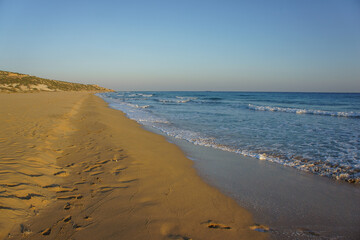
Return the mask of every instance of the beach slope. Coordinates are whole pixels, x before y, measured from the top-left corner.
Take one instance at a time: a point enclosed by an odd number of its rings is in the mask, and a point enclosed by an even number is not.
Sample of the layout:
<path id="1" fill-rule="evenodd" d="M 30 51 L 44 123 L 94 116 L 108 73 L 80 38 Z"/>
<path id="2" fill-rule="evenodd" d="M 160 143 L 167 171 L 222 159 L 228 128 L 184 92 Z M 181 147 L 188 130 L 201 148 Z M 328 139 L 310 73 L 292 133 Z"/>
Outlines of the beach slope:
<path id="1" fill-rule="evenodd" d="M 0 153 L 0 238 L 19 239 L 57 239 L 265 239 L 268 234 L 253 230 L 262 228 L 255 226 L 250 213 L 238 206 L 236 202 L 202 181 L 192 167 L 192 162 L 184 156 L 177 146 L 166 141 L 164 137 L 143 130 L 139 124 L 125 117 L 122 112 L 108 108 L 104 101 L 90 93 L 57 92 L 53 93 L 0 94 L 0 122 L 1 126 Z"/>

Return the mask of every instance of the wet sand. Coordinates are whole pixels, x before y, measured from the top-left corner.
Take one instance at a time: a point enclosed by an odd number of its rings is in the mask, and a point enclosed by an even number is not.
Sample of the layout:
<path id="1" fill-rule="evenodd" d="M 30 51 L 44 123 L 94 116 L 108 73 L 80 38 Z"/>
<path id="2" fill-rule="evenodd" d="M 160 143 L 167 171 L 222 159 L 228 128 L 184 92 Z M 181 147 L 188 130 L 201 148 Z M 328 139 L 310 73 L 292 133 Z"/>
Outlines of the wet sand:
<path id="1" fill-rule="evenodd" d="M 172 142 L 176 143 L 194 162 L 194 166 L 202 178 L 236 200 L 242 206 L 252 212 L 256 220 L 268 225 L 272 229 L 271 234 L 273 239 L 360 239 L 360 186 L 315 175 L 277 164 L 207 147 L 198 146 L 179 139 L 167 138 Z"/>
<path id="2" fill-rule="evenodd" d="M 251 213 L 240 207 L 234 200 L 207 184 L 197 175 L 192 163 L 177 146 L 166 141 L 164 137 L 144 130 L 135 122 L 128 119 L 119 111 L 108 108 L 104 101 L 90 93 L 68 92 L 52 93 L 0 94 L 0 207 L 0 238 L 11 239 L 98 239 L 267 239 L 269 234 L 261 232 L 267 227 L 255 225 Z"/>

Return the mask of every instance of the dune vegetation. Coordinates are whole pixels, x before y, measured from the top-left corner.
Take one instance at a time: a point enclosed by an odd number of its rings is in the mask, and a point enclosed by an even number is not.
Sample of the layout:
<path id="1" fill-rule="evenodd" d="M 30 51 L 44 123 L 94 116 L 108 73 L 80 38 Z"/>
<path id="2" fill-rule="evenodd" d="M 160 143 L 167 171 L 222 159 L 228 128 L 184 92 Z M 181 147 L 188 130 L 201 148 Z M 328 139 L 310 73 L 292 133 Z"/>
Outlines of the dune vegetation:
<path id="1" fill-rule="evenodd" d="M 0 71 L 0 92 L 27 92 L 50 91 L 48 92 L 57 91 L 113 91 L 110 89 L 104 88 L 94 84 L 86 84 L 74 83 L 62 81 L 46 79 L 30 75 L 13 72 L 4 71 Z"/>

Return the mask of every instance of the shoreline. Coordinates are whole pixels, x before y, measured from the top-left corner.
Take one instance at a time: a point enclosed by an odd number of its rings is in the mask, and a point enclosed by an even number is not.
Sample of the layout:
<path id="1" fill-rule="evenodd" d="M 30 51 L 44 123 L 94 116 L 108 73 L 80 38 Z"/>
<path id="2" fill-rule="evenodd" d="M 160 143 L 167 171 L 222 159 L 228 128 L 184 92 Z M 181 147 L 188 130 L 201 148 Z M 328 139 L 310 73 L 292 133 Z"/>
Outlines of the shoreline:
<path id="1" fill-rule="evenodd" d="M 237 201 L 239 205 L 251 212 L 257 221 L 269 225 L 272 230 L 269 234 L 276 239 L 309 239 L 336 238 L 357 239 L 360 234 L 358 227 L 360 212 L 358 205 L 360 198 L 360 189 L 358 185 L 343 181 L 337 181 L 331 178 L 317 175 L 294 168 L 267 161 L 257 159 L 232 152 L 192 143 L 191 139 L 177 138 L 159 128 L 143 123 L 142 119 L 146 119 L 146 115 L 138 115 L 135 108 L 134 115 L 131 110 L 116 104 L 116 101 L 109 100 L 105 99 L 113 109 L 122 110 L 132 119 L 137 120 L 144 129 L 163 136 L 170 142 L 176 144 L 193 162 L 198 175 L 209 184 Z M 146 101 L 134 102 L 129 101 L 137 108 L 148 106 Z M 152 93 L 131 93 L 130 97 L 135 94 L 145 97 L 152 97 Z M 161 119 L 162 114 L 156 115 L 152 109 L 154 118 L 160 121 L 165 121 L 168 119 Z"/>
<path id="2" fill-rule="evenodd" d="M 266 231 L 267 227 L 255 225 L 249 212 L 242 208 L 232 199 L 204 182 L 197 174 L 192 163 L 177 146 L 166 141 L 164 137 L 147 131 L 134 121 L 127 118 L 122 112 L 112 109 L 100 98 L 90 93 L 33 93 L 21 95 L 23 100 L 9 105 L 16 110 L 11 119 L 0 119 L 13 127 L 12 122 L 21 121 L 25 129 L 30 132 L 29 144 L 35 141 L 50 143 L 44 148 L 36 148 L 31 154 L 38 154 L 36 165 L 27 165 L 28 170 L 36 170 L 36 174 L 30 173 L 32 179 L 47 177 L 50 184 L 45 185 L 38 179 L 37 184 L 41 191 L 27 194 L 36 202 L 30 205 L 33 209 L 38 202 L 48 204 L 22 218 L 22 221 L 15 221 L 9 238 L 17 238 L 36 239 L 45 236 L 49 239 L 64 239 L 72 237 L 78 239 L 109 239 L 119 237 L 133 239 L 265 239 L 269 235 L 258 231 Z M 35 108 L 27 111 L 30 119 L 33 111 L 46 112 L 29 130 L 26 124 L 30 120 L 20 117 L 27 115 L 20 112 L 35 102 L 39 105 Z M 5 173 L 8 179 L 13 179 L 14 185 L 20 180 L 14 177 L 19 172 L 15 170 L 11 173 Z M 39 167 L 44 162 L 53 164 L 54 172 Z M 20 201 L 28 201 L 16 195 L 19 191 L 14 188 L 12 196 L 17 196 Z M 16 211 L 3 204 L 1 211 Z M 45 158 L 39 153 L 51 152 L 51 157 Z M 16 99 L 15 95 L 7 94 L 0 97 Z M 51 121 L 56 127 L 47 125 L 50 115 Z M 28 190 L 29 184 L 21 184 L 23 189 Z M 51 187 L 53 191 L 49 195 L 45 194 Z M 42 135 L 38 135 L 37 129 L 43 130 Z M 47 134 L 47 129 L 53 129 L 52 134 Z M 10 130 L 6 139 L 12 139 Z M 29 153 L 25 150 L 20 159 Z M 6 194 L 10 187 L 4 186 Z M 71 106 L 71 101 L 79 103 Z M 12 102 L 7 99 L 1 103 Z M 14 149 L 19 148 L 16 143 Z"/>
<path id="3" fill-rule="evenodd" d="M 176 139 L 168 137 L 169 141 L 179 146 L 194 163 L 194 167 L 199 175 L 208 183 L 217 188 L 226 195 L 231 197 L 237 201 L 239 205 L 250 211 L 256 221 L 269 225 L 272 230 L 269 234 L 275 239 L 329 239 L 333 238 L 340 239 L 358 239 L 360 232 L 358 225 L 360 221 L 360 209 L 358 203 L 360 199 L 360 190 L 359 186 L 300 171 L 293 168 L 236 154 L 202 146 L 196 146 L 183 140 Z"/>

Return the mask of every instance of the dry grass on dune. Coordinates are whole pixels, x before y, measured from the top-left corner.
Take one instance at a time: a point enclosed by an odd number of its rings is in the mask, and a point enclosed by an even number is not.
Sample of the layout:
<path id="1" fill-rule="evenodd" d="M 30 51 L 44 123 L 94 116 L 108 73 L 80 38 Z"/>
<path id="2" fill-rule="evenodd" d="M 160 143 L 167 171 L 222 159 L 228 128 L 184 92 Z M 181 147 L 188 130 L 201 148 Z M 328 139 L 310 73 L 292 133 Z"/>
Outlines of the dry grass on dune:
<path id="1" fill-rule="evenodd" d="M 46 79 L 19 73 L 3 71 L 0 71 L 0 92 L 26 92 L 49 91 L 108 91 L 112 91 L 111 89 L 107 89 L 93 84 L 86 84 L 74 83 L 62 81 Z"/>

